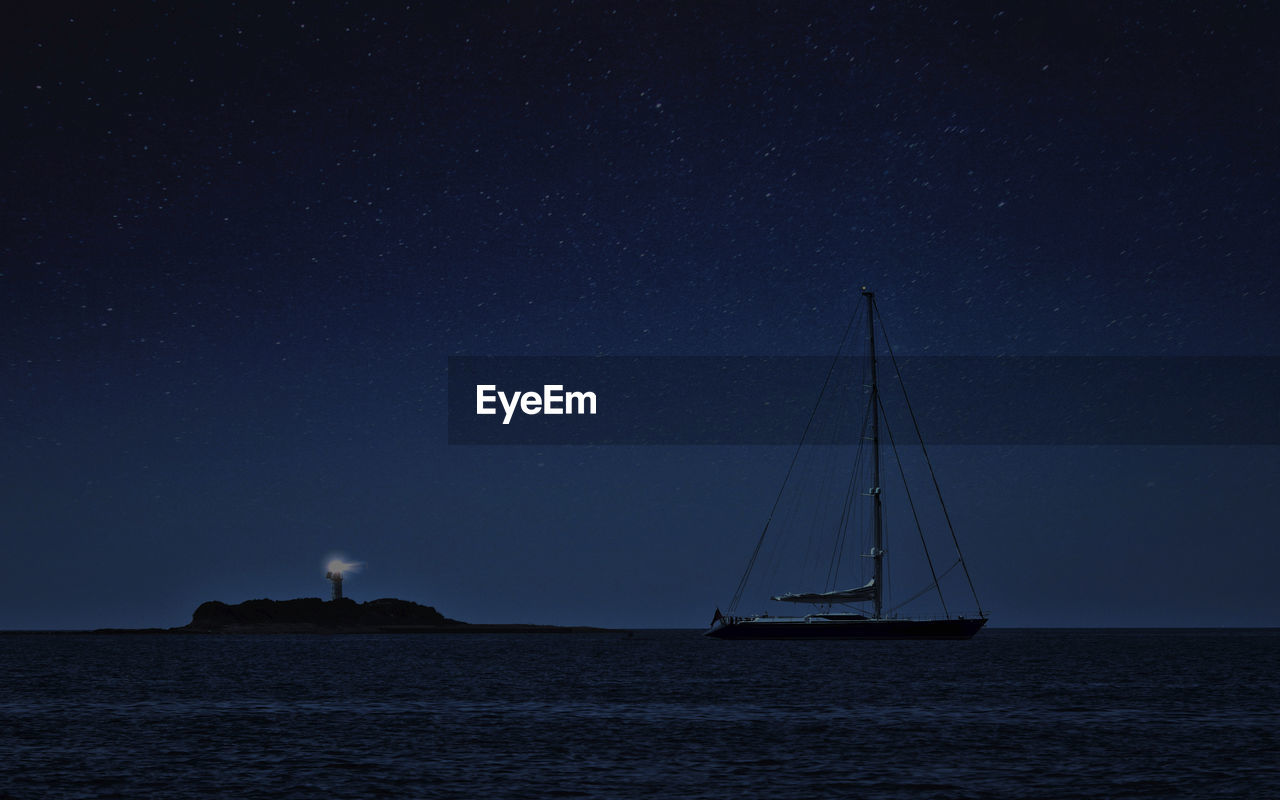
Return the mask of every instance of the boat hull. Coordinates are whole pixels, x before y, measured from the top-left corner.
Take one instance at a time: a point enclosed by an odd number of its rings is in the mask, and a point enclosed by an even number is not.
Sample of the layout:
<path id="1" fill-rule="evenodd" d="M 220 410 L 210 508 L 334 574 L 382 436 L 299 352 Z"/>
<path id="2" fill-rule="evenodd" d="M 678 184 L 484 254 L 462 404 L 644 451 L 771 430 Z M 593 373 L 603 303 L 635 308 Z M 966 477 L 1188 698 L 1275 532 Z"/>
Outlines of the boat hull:
<path id="1" fill-rule="evenodd" d="M 704 635 L 721 639 L 847 639 L 892 640 L 912 639 L 929 640 L 966 640 L 975 635 L 986 623 L 986 618 L 965 618 L 922 620 L 904 619 L 830 619 L 818 617 L 788 618 L 755 617 L 720 622 Z"/>

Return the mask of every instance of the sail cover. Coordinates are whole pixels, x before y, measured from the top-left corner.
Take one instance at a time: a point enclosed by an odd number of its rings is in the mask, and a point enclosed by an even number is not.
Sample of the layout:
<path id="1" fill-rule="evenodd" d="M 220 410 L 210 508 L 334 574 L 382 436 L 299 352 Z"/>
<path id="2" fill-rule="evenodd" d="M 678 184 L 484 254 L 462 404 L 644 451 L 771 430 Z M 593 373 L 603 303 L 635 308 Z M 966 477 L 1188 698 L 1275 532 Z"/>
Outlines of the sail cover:
<path id="1" fill-rule="evenodd" d="M 874 600 L 876 591 L 874 578 L 863 586 L 857 588 L 819 593 L 785 593 L 771 598 L 776 601 L 819 604 L 861 602 Z"/>

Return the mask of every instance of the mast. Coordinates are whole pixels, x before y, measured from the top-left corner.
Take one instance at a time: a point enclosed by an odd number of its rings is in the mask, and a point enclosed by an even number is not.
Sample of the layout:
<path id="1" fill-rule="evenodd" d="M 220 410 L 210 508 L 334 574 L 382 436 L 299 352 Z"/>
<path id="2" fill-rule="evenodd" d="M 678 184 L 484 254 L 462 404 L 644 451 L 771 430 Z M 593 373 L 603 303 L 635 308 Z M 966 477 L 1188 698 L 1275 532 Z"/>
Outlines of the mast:
<path id="1" fill-rule="evenodd" d="M 874 293 L 863 287 L 862 294 L 867 298 L 871 386 L 870 396 L 872 429 L 873 485 L 870 490 L 873 502 L 873 536 L 872 553 L 874 568 L 874 619 L 882 618 L 883 586 L 883 529 L 880 472 L 879 406 L 875 341 L 874 310 Z"/>

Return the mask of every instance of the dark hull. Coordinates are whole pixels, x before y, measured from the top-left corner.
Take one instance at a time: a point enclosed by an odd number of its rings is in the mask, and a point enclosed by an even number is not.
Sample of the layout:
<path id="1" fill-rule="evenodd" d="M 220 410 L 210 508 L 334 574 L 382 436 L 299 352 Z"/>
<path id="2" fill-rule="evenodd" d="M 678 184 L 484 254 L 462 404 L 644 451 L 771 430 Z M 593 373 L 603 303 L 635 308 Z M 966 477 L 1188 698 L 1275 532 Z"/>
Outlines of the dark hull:
<path id="1" fill-rule="evenodd" d="M 962 640 L 971 638 L 986 622 L 986 618 L 970 618 L 927 620 L 889 619 L 834 620 L 821 618 L 773 618 L 763 617 L 720 623 L 704 635 L 724 639 L 857 639 L 880 640 L 914 639 Z"/>

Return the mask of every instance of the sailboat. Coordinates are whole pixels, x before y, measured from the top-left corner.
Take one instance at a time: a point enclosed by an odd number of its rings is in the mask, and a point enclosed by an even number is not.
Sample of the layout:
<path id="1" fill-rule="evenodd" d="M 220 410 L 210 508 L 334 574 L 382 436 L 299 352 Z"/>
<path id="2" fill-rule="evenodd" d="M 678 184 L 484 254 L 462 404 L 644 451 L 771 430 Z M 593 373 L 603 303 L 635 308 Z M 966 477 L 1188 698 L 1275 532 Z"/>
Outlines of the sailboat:
<path id="1" fill-rule="evenodd" d="M 866 302 L 868 353 L 865 363 L 869 375 L 868 406 L 863 417 L 863 443 L 870 442 L 870 484 L 860 496 L 870 504 L 870 550 L 862 555 L 871 562 L 869 579 L 857 586 L 842 588 L 835 586 L 769 595 L 774 602 L 814 606 L 813 612 L 801 615 L 739 614 L 737 610 L 797 461 L 795 456 L 726 614 L 717 609 L 706 636 L 721 639 L 968 639 L 975 635 L 987 622 L 954 531 L 914 415 L 904 389 L 902 393 L 954 547 L 957 559 L 939 573 L 928 551 L 923 530 L 919 533 L 932 581 L 907 602 L 936 591 L 943 614 L 926 618 L 898 616 L 897 608 L 886 608 L 886 579 L 885 514 L 882 491 L 881 422 L 885 421 L 877 368 L 876 323 L 879 318 L 874 292 L 861 288 Z M 961 567 L 978 610 L 974 615 L 952 615 L 942 595 L 941 580 L 957 566 Z M 840 516 L 839 544 L 827 569 L 828 581 L 839 574 L 838 567 L 855 492 L 856 469 L 849 481 L 850 492 Z M 902 482 L 917 528 L 920 520 L 903 471 Z M 815 419 L 812 414 L 796 452 L 797 458 L 804 447 Z M 884 339 L 900 385 L 901 376 L 886 335 Z M 835 367 L 834 362 L 819 397 L 819 406 Z M 890 443 L 895 456 L 898 449 L 890 431 Z M 841 361 L 838 348 L 835 362 Z"/>

